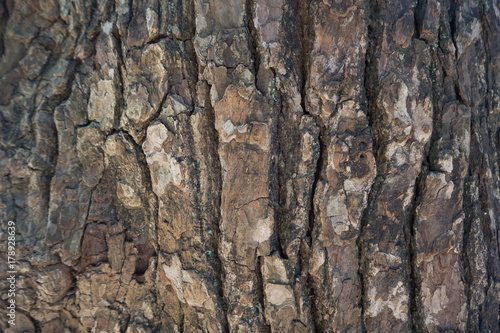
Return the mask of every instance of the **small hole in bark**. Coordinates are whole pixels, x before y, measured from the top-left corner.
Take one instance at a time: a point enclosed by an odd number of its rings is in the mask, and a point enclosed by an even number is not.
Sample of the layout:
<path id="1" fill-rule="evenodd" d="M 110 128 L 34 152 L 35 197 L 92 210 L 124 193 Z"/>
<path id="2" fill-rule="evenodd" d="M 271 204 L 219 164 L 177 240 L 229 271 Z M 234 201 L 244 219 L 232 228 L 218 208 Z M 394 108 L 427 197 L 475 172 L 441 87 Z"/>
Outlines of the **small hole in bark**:
<path id="1" fill-rule="evenodd" d="M 149 267 L 150 258 L 156 254 L 154 247 L 149 243 L 144 244 L 136 244 L 137 251 L 137 255 L 134 274 L 134 277 L 138 283 L 144 283 L 145 279 L 144 273 L 145 274 Z"/>
<path id="2" fill-rule="evenodd" d="M 366 157 L 366 155 L 364 154 L 360 154 L 360 159 L 365 159 Z"/>
<path id="3" fill-rule="evenodd" d="M 134 238 L 134 236 L 132 232 L 130 231 L 126 231 L 125 236 L 125 241 L 128 242 L 133 242 Z"/>

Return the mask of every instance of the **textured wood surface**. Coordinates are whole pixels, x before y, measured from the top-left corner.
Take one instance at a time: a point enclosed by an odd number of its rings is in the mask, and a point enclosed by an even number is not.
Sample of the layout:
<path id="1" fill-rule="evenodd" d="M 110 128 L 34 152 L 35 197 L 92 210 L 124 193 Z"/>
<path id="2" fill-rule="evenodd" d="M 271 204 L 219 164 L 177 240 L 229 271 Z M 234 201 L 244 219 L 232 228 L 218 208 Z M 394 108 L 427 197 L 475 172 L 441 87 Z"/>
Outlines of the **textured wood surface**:
<path id="1" fill-rule="evenodd" d="M 48 333 L 61 332 L 239 332 L 500 332 L 500 4 L 494 0 L 311 0 L 78 0 L 0 0 L 0 331 Z M 17 222 L 17 326 L 7 325 L 7 221 Z"/>

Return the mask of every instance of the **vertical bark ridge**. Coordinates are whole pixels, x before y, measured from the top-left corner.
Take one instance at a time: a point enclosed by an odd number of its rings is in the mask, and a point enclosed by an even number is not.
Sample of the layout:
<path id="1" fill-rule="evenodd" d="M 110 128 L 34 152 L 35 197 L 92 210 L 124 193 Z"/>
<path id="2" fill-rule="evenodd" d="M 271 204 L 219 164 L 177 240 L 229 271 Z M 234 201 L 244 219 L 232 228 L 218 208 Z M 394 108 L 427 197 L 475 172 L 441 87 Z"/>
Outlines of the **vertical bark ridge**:
<path id="1" fill-rule="evenodd" d="M 482 69 L 484 70 L 483 95 L 481 112 L 477 112 L 476 118 L 480 123 L 479 128 L 482 134 L 478 136 L 483 154 L 481 169 L 483 169 L 479 177 L 479 197 L 481 204 L 481 220 L 483 228 L 483 237 L 488 249 L 486 270 L 488 282 L 480 329 L 484 331 L 494 331 L 500 329 L 500 303 L 499 299 L 500 289 L 499 277 L 500 273 L 500 259 L 499 252 L 500 246 L 497 220 L 500 215 L 499 185 L 500 173 L 498 162 L 499 158 L 498 151 L 499 136 L 498 123 L 500 111 L 498 94 L 499 78 L 497 43 L 500 30 L 499 24 L 498 3 L 484 1 L 478 5 L 478 15 L 481 28 L 480 38 L 484 49 L 484 64 Z"/>
<path id="2" fill-rule="evenodd" d="M 422 194 L 429 167 L 429 148 L 426 146 L 422 163 L 421 169 L 417 178 L 411 205 L 409 208 L 409 219 L 408 230 L 405 231 L 408 257 L 409 292 L 410 304 L 409 302 L 410 324 L 412 332 L 425 332 L 424 316 L 422 313 L 422 304 L 418 301 L 421 283 L 417 269 L 416 258 L 416 233 L 415 222 L 417 219 L 417 208 L 420 204 L 422 200 Z M 422 28 L 426 8 L 429 2 L 425 0 L 417 0 L 414 11 L 414 38 L 421 39 Z M 435 102 L 435 87 L 433 84 L 433 112 L 432 133 L 429 145 L 431 145 L 436 136 L 436 118 L 438 114 Z M 428 69 L 431 76 L 433 64 Z M 429 49 L 429 44 L 426 40 L 422 39 L 426 44 Z M 434 56 L 432 62 L 436 61 Z"/>
<path id="3" fill-rule="evenodd" d="M 368 120 L 371 130 L 372 140 L 375 157 L 378 150 L 378 146 L 377 137 L 373 130 L 373 124 L 375 120 L 375 100 L 377 92 L 377 84 L 378 80 L 376 50 L 377 41 L 376 28 L 374 24 L 374 9 L 371 1 L 367 1 L 366 4 L 368 13 L 367 16 L 368 20 L 367 31 L 367 44 L 364 68 L 364 73 L 363 90 L 365 94 Z M 368 194 L 366 206 L 362 213 L 360 224 L 360 230 L 357 241 L 358 251 L 358 272 L 361 288 L 360 295 L 361 321 L 361 332 L 366 333 L 366 307 L 368 300 L 367 295 L 368 287 L 366 279 L 368 266 L 367 260 L 368 256 L 366 252 L 367 247 L 363 240 L 365 233 L 365 229 L 368 224 L 369 218 L 372 213 L 374 202 L 378 195 L 380 188 L 382 176 L 379 171 L 380 165 L 376 163 L 375 178 Z"/>
<path id="4" fill-rule="evenodd" d="M 6 0 L 2 0 L 1 2 L 0 0 L 0 7 L 1 5 L 0 12 L 1 17 L 0 24 L 0 57 L 2 57 L 5 51 L 4 37 L 5 27 L 8 21 L 9 14 L 6 3 Z"/>
<path id="5" fill-rule="evenodd" d="M 323 316 L 323 313 L 320 302 L 321 297 L 321 293 L 315 285 L 317 282 L 311 272 L 312 270 L 311 263 L 314 257 L 313 247 L 314 231 L 317 228 L 318 222 L 314 199 L 316 195 L 316 191 L 322 170 L 323 170 L 325 165 L 324 158 L 326 154 L 326 147 L 324 141 L 324 127 L 318 117 L 312 116 L 316 125 L 319 129 L 317 138 L 318 142 L 318 158 L 315 166 L 312 187 L 308 219 L 307 238 L 310 244 L 308 244 L 308 271 L 307 269 L 309 287 L 312 300 L 311 308 L 315 330 L 315 332 L 326 332 Z"/>
<path id="6" fill-rule="evenodd" d="M 308 227 L 312 202 L 312 192 L 316 165 L 319 153 L 318 127 L 305 109 L 305 100 L 304 81 L 307 59 L 306 42 L 302 33 L 306 25 L 304 4 L 293 1 L 256 1 L 252 11 L 259 62 L 259 71 L 257 82 L 260 90 L 268 99 L 270 104 L 278 110 L 278 130 L 277 134 L 278 154 L 277 166 L 279 209 L 276 222 L 277 228 L 278 253 L 264 259 L 264 265 L 262 270 L 265 287 L 265 314 L 273 332 L 289 331 L 298 332 L 313 330 L 310 301 L 307 288 L 306 256 L 308 243 Z M 275 302 L 275 295 L 281 289 L 288 299 L 280 304 Z M 276 270 L 272 265 L 284 266 L 284 271 Z M 295 17 L 298 10 L 301 18 Z"/>
<path id="7" fill-rule="evenodd" d="M 272 250 L 271 238 L 274 228 L 274 205 L 271 200 L 274 195 L 270 186 L 272 172 L 272 161 L 276 148 L 272 139 L 276 127 L 275 113 L 266 99 L 256 87 L 257 75 L 252 74 L 252 54 L 249 21 L 252 2 L 240 1 L 229 7 L 217 0 L 204 4 L 198 1 L 195 6 L 199 15 L 195 43 L 201 64 L 200 72 L 211 87 L 211 104 L 215 111 L 215 124 L 219 139 L 219 156 L 222 168 L 221 227 L 221 241 L 219 250 L 224 268 L 224 292 L 228 307 L 228 322 L 230 330 L 255 330 L 266 329 L 262 306 L 257 296 L 259 291 L 263 292 L 259 284 L 259 258 L 268 256 Z M 207 37 L 217 41 L 210 45 L 205 42 Z"/>
<path id="8" fill-rule="evenodd" d="M 367 332 L 384 330 L 405 331 L 410 329 L 409 295 L 410 285 L 408 270 L 409 211 L 414 192 L 415 181 L 421 168 L 424 146 L 430 137 L 432 129 L 432 115 L 430 95 L 430 81 L 427 72 L 430 60 L 422 42 L 414 38 L 414 2 L 381 3 L 374 1 L 371 5 L 374 20 L 373 33 L 376 38 L 373 58 L 376 70 L 372 71 L 372 77 L 376 79 L 380 86 L 371 92 L 373 104 L 371 118 L 376 138 L 378 174 L 382 176 L 375 182 L 380 184 L 373 202 L 373 210 L 367 210 L 367 221 L 362 239 L 365 255 L 364 281 L 367 286 L 365 293 L 367 301 L 364 318 Z M 420 77 L 419 84 L 411 80 L 408 72 L 412 72 Z M 389 102 L 391 96 L 402 102 Z M 403 66 L 408 69 L 406 73 L 400 70 Z"/>
<path id="9" fill-rule="evenodd" d="M 314 202 L 316 221 L 313 232 L 311 266 L 310 272 L 318 300 L 319 310 L 322 322 L 319 327 L 326 332 L 351 330 L 362 331 L 360 302 L 361 288 L 358 272 L 358 239 L 362 215 L 375 175 L 375 160 L 373 154 L 371 131 L 366 113 L 366 97 L 362 87 L 363 81 L 367 41 L 368 9 L 364 1 L 352 1 L 347 3 L 313 2 L 311 9 L 312 28 L 314 32 L 310 57 L 310 73 L 307 88 L 311 113 L 320 120 L 323 125 L 321 136 L 324 141 L 324 153 L 322 169 L 315 189 Z"/>
<path id="10" fill-rule="evenodd" d="M 306 299 L 308 306 L 307 312 L 310 313 L 309 327 L 311 332 L 322 332 L 321 322 L 322 324 L 321 314 L 318 305 L 318 297 L 312 282 L 313 278 L 310 274 L 311 269 L 310 265 L 312 253 L 312 236 L 316 221 L 314 202 L 315 192 L 323 164 L 324 152 L 323 127 L 320 120 L 311 110 L 308 93 L 308 87 L 310 72 L 311 54 L 314 32 L 312 24 L 311 7 L 311 3 L 303 0 L 297 0 L 295 4 L 297 9 L 299 43 L 300 43 L 298 58 L 300 79 L 300 84 L 299 88 L 301 99 L 300 101 L 302 110 L 312 121 L 316 130 L 314 134 L 315 140 L 314 154 L 316 155 L 311 166 L 312 170 L 310 171 L 313 176 L 311 180 L 310 189 L 308 194 L 307 213 L 307 222 L 305 236 L 305 240 L 302 241 L 298 251 L 299 265 L 303 278 L 304 289 L 303 294 Z"/>
<path id="11" fill-rule="evenodd" d="M 457 91 L 463 103 L 471 107 L 471 148 L 468 183 L 466 184 L 467 192 L 464 198 L 464 210 L 467 209 L 467 219 L 463 253 L 468 288 L 468 329 L 472 331 L 493 331 L 498 329 L 498 303 L 492 299 L 498 298 L 498 289 L 492 277 L 496 274 L 494 267 L 498 259 L 498 246 L 491 237 L 491 230 L 494 229 L 495 205 L 492 193 L 495 189 L 494 180 L 497 172 L 491 162 L 490 156 L 495 156 L 495 140 L 490 135 L 489 124 L 495 124 L 496 118 L 494 114 L 499 113 L 489 103 L 496 100 L 488 95 L 492 79 L 498 71 L 489 67 L 492 60 L 488 54 L 488 41 L 487 31 L 498 31 L 498 26 L 489 26 L 484 24 L 484 17 L 490 15 L 497 15 L 492 11 L 488 11 L 489 2 L 482 3 L 466 3 L 457 5 L 456 26 L 455 37 L 457 48 L 457 57 L 459 80 L 457 84 Z M 472 26 L 478 27 L 477 33 L 470 35 L 465 34 L 466 29 Z M 472 58 L 481 60 L 472 62 Z"/>
<path id="12" fill-rule="evenodd" d="M 492 180 L 489 186 L 489 194 L 490 206 L 488 210 L 492 232 L 491 240 L 492 246 L 491 253 L 492 281 L 489 295 L 490 301 L 491 330 L 495 329 L 500 330 L 500 285 L 499 281 L 500 273 L 500 234 L 498 231 L 499 227 L 500 207 L 500 155 L 498 151 L 500 146 L 500 131 L 498 123 L 500 120 L 500 96 L 499 92 L 500 82 L 499 53 L 499 49 L 498 40 L 500 40 L 500 14 L 498 10 L 498 4 L 492 1 L 484 1 L 480 9 L 480 13 L 486 57 L 485 65 L 487 89 L 486 100 L 486 106 L 488 110 L 489 121 L 488 122 L 489 127 L 488 134 L 493 153 L 490 164 L 492 176 Z"/>
<path id="13" fill-rule="evenodd" d="M 191 32 L 185 43 L 189 43 L 190 55 L 194 73 L 194 81 L 192 85 L 193 100 L 195 108 L 192 125 L 195 138 L 194 144 L 198 160 L 202 162 L 199 167 L 200 173 L 200 205 L 202 213 L 203 227 L 202 235 L 203 241 L 209 243 L 207 253 L 214 271 L 213 275 L 215 279 L 214 286 L 217 302 L 219 323 L 218 332 L 229 332 L 226 301 L 223 290 L 224 272 L 219 252 L 221 235 L 220 228 L 221 217 L 222 171 L 218 153 L 219 149 L 215 124 L 215 112 L 210 103 L 206 82 L 199 79 L 203 77 L 200 72 L 201 66 L 193 41 L 196 36 L 196 25 L 193 19 L 189 28 Z M 188 15 L 195 18 L 196 13 L 195 2 L 191 0 Z M 198 138 L 196 133 L 200 133 Z"/>
<path id="14" fill-rule="evenodd" d="M 441 17 L 447 15 L 446 3 L 429 1 L 421 10 L 418 25 L 419 38 L 426 42 L 431 53 L 432 61 L 429 69 L 433 84 L 433 101 L 434 109 L 433 132 L 427 152 L 426 176 L 422 181 L 422 196 L 415 211 L 413 247 L 415 252 L 415 268 L 418 291 L 415 296 L 417 307 L 422 309 L 417 327 L 421 330 L 432 331 L 446 327 L 461 331 L 465 329 L 467 319 L 465 288 L 464 290 L 462 264 L 460 256 L 463 230 L 462 194 L 468 163 L 470 144 L 466 134 L 470 125 L 470 111 L 467 107 L 461 106 L 455 95 L 455 91 L 448 86 L 453 83 L 453 73 L 450 69 L 449 57 L 454 56 L 454 52 L 450 52 L 451 44 L 444 31 L 449 31 L 448 26 L 444 25 Z M 443 185 L 449 191 L 449 195 L 438 198 L 437 188 Z M 433 273 L 438 264 L 443 274 L 439 282 Z M 454 142 L 454 152 L 450 148 L 450 143 Z M 438 285 L 444 285 L 448 289 L 439 289 Z M 451 313 L 455 321 L 451 322 L 449 318 Z"/>
<path id="15" fill-rule="evenodd" d="M 256 26 L 254 22 L 256 1 L 254 0 L 245 0 L 245 25 L 248 29 L 249 43 L 249 49 L 252 56 L 253 67 L 254 71 L 255 79 L 255 84 L 258 88 L 257 82 L 261 61 L 261 55 L 258 49 L 258 39 L 256 30 Z"/>
<path id="16" fill-rule="evenodd" d="M 217 279 L 218 286 L 219 304 L 221 305 L 223 321 L 223 333 L 229 333 L 230 331 L 228 321 L 228 316 L 227 301 L 224 295 L 223 284 L 224 286 L 224 272 L 222 260 L 219 253 L 221 235 L 220 225 L 222 217 L 221 211 L 222 193 L 222 166 L 218 154 L 216 154 L 217 174 L 217 178 L 219 186 L 217 190 L 218 192 L 216 204 L 217 208 L 217 213 L 216 236 L 216 240 L 214 250 L 217 253 L 216 258 Z M 215 126 L 215 114 L 214 109 L 210 108 L 211 119 L 210 120 L 213 125 L 212 130 L 215 136 L 217 132 Z M 219 152 L 219 144 L 217 141 L 215 144 L 215 152 Z"/>

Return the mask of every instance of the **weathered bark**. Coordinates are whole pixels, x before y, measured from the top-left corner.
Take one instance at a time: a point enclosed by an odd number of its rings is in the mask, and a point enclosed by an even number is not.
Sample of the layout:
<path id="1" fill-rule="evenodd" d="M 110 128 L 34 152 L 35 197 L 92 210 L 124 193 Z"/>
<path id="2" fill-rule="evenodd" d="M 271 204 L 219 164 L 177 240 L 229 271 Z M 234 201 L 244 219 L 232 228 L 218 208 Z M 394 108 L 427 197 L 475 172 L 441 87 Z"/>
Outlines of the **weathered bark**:
<path id="1" fill-rule="evenodd" d="M 158 0 L 136 1 L 0 0 L 0 218 L 2 226 L 0 251 L 0 332 L 500 332 L 500 58 L 500 4 L 496 1 L 405 0 L 401 1 L 323 0 Z M 7 221 L 16 223 L 16 325 L 8 325 Z"/>

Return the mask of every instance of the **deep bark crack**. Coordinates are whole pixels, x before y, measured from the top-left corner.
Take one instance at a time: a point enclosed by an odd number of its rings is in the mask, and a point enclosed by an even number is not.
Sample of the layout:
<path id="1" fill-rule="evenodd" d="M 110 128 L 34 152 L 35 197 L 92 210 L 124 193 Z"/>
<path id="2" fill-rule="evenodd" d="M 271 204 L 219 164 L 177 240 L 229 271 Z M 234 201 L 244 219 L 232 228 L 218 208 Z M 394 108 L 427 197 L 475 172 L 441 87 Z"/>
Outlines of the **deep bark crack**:
<path id="1" fill-rule="evenodd" d="M 248 30 L 249 42 L 249 49 L 252 56 L 254 71 L 255 83 L 256 88 L 257 84 L 258 73 L 260 68 L 261 62 L 261 56 L 259 50 L 259 46 L 257 33 L 256 28 L 254 23 L 255 11 L 255 0 L 245 0 L 245 14 L 246 26 Z"/>
<path id="2" fill-rule="evenodd" d="M 378 83 L 377 74 L 376 43 L 377 39 L 375 27 L 372 24 L 373 6 L 371 1 L 366 3 L 368 12 L 367 16 L 370 23 L 367 26 L 367 36 L 368 42 L 365 57 L 365 63 L 363 81 L 363 91 L 365 95 L 366 103 L 368 123 L 372 138 L 372 144 L 375 158 L 377 163 L 378 148 L 378 142 L 377 137 L 373 129 L 373 125 L 375 120 L 375 102 L 377 95 L 377 90 Z M 360 291 L 361 325 L 362 333 L 366 332 L 365 322 L 366 304 L 368 303 L 367 294 L 367 268 L 366 245 L 363 240 L 366 226 L 368 225 L 369 219 L 373 208 L 373 204 L 377 198 L 383 181 L 383 177 L 379 170 L 380 164 L 376 163 L 376 171 L 376 175 L 367 197 L 366 207 L 362 213 L 360 221 L 360 228 L 358 238 L 356 242 L 358 254 L 358 274 L 360 281 Z"/>

